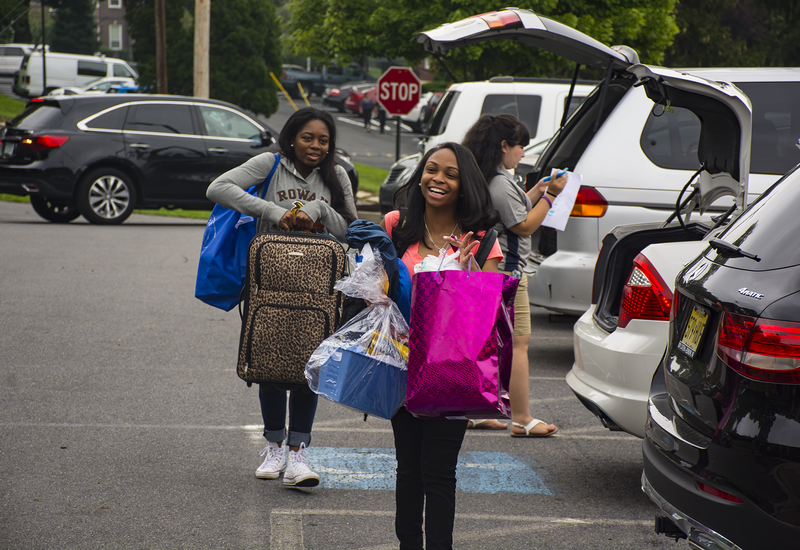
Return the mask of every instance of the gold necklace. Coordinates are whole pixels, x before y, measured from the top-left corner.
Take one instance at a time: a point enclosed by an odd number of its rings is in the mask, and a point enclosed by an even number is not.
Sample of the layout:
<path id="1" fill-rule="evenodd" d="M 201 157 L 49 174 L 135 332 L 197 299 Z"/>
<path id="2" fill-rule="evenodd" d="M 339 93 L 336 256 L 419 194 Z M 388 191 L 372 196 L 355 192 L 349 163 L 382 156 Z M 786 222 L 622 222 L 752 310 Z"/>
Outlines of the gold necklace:
<path id="1" fill-rule="evenodd" d="M 432 237 L 427 225 L 426 219 L 423 218 L 425 228 L 427 235 L 434 247 L 434 248 L 438 248 L 438 247 Z M 444 254 L 446 250 L 448 245 L 446 240 L 444 244 L 439 250 L 440 254 Z M 455 226 L 451 232 L 451 235 L 454 235 L 455 231 L 458 227 L 458 221 Z"/>

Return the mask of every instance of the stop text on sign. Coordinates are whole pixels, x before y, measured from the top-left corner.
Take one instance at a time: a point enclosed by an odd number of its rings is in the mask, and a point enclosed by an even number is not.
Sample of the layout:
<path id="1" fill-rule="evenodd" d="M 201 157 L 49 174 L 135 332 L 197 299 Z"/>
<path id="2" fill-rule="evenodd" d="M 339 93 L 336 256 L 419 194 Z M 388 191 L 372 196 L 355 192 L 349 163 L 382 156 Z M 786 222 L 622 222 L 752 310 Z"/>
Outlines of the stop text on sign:
<path id="1" fill-rule="evenodd" d="M 410 83 L 402 82 L 382 82 L 380 85 L 379 96 L 381 100 L 386 101 L 396 101 L 394 100 L 407 101 L 416 98 L 420 90 L 419 84 L 414 82 Z"/>

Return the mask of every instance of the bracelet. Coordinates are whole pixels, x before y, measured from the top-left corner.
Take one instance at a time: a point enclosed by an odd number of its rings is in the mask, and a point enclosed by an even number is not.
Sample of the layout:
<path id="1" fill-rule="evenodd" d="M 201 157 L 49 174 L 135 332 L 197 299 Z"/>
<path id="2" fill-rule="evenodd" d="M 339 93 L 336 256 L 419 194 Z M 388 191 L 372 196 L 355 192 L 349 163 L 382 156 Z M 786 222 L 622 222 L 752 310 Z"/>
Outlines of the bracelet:
<path id="1" fill-rule="evenodd" d="M 548 191 L 545 192 L 545 194 L 550 194 L 550 195 L 554 197 L 552 198 L 557 198 L 558 195 L 556 195 L 548 190 Z"/>
<path id="2" fill-rule="evenodd" d="M 548 204 L 551 209 L 553 205 L 552 202 L 545 196 L 547 195 L 543 195 L 542 194 L 541 199 L 544 199 Z"/>

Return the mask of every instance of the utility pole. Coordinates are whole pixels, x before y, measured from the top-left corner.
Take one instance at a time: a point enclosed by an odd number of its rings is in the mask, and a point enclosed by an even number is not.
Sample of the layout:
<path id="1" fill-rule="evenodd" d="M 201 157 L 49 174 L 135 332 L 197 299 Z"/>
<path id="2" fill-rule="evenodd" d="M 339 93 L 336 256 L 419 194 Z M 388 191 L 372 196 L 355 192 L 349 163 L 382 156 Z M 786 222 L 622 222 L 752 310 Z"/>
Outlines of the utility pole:
<path id="1" fill-rule="evenodd" d="M 168 94 L 167 75 L 166 29 L 165 24 L 165 0 L 155 0 L 155 20 L 156 42 L 156 58 L 157 80 L 157 91 L 161 94 Z"/>
<path id="2" fill-rule="evenodd" d="M 42 52 L 43 88 L 42 95 L 44 95 L 47 88 L 46 65 L 46 52 L 45 15 L 45 4 L 44 0 L 41 0 L 40 4 L 41 12 L 41 24 Z"/>
<path id="3" fill-rule="evenodd" d="M 210 0 L 195 0 L 194 56 L 194 96 L 204 98 L 209 98 L 209 53 L 210 31 Z"/>

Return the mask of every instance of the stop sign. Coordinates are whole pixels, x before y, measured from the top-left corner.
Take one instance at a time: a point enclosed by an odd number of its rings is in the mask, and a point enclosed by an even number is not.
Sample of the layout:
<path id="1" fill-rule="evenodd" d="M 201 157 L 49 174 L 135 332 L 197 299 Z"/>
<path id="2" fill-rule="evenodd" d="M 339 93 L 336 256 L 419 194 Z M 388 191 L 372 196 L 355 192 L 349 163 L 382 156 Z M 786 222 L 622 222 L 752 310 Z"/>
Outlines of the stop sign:
<path id="1" fill-rule="evenodd" d="M 389 115 L 394 116 L 406 115 L 416 106 L 420 99 L 421 85 L 419 80 L 409 67 L 389 67 L 378 80 L 378 100 Z"/>

